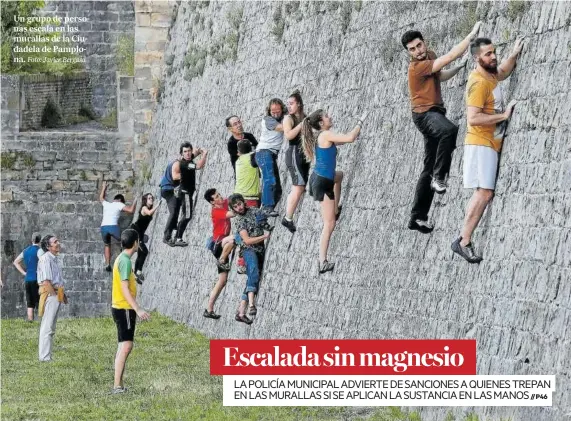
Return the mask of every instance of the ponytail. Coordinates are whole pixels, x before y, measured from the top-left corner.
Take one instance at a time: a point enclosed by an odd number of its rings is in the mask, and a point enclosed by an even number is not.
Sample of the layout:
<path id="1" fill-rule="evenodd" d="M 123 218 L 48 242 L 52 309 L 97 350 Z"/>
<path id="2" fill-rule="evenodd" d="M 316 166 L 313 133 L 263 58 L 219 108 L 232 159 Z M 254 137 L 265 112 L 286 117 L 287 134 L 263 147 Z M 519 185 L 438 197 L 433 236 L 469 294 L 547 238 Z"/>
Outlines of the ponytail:
<path id="1" fill-rule="evenodd" d="M 321 122 L 323 115 L 323 110 L 320 109 L 314 112 L 307 117 L 305 117 L 301 124 L 302 124 L 301 132 L 302 140 L 302 148 L 307 161 L 312 162 L 315 157 L 315 148 L 317 144 L 317 137 L 314 135 L 313 130 L 319 130 L 320 128 L 319 123 Z"/>

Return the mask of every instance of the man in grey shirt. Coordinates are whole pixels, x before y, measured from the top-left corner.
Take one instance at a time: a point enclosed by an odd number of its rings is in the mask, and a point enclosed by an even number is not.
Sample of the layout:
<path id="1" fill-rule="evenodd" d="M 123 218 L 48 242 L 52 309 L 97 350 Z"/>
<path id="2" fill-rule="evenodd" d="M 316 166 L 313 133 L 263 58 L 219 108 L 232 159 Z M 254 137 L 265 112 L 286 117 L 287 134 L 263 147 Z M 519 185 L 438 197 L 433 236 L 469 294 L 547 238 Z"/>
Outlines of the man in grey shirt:
<path id="1" fill-rule="evenodd" d="M 279 98 L 274 98 L 270 102 L 265 116 L 262 121 L 262 129 L 259 143 L 256 149 L 256 161 L 262 173 L 262 210 L 268 216 L 274 217 L 278 215 L 274 208 L 281 198 L 282 192 L 281 182 L 277 162 L 278 155 L 284 138 L 282 121 L 286 111 L 285 105 Z"/>
<path id="2" fill-rule="evenodd" d="M 57 257 L 60 252 L 60 244 L 58 239 L 53 235 L 46 235 L 41 242 L 41 246 L 45 253 L 38 259 L 37 280 L 40 287 L 40 302 L 38 315 L 43 316 L 41 322 L 39 338 L 39 361 L 51 361 L 51 353 L 59 309 L 62 302 L 68 303 L 64 293 L 64 282 L 61 265 Z"/>

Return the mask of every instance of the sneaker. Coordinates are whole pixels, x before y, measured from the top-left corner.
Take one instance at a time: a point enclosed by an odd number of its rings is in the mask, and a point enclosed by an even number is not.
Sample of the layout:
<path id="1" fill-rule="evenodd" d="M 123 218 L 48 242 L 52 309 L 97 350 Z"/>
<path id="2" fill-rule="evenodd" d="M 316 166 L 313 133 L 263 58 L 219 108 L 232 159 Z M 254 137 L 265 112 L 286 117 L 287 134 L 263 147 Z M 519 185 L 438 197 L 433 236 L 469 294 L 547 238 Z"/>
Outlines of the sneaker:
<path id="1" fill-rule="evenodd" d="M 257 309 L 255 305 L 253 305 L 249 307 L 249 313 L 247 313 L 251 316 L 255 316 L 257 313 Z"/>
<path id="2" fill-rule="evenodd" d="M 267 217 L 276 217 L 279 215 L 272 207 L 266 206 L 268 207 L 262 207 L 261 210 L 265 213 Z"/>
<path id="3" fill-rule="evenodd" d="M 442 194 L 446 192 L 447 186 L 446 182 L 433 177 L 431 183 L 431 188 L 438 194 Z"/>
<path id="4" fill-rule="evenodd" d="M 118 387 L 114 387 L 112 391 L 112 394 L 121 394 L 127 392 L 127 388 L 125 387 L 120 386 Z"/>
<path id="5" fill-rule="evenodd" d="M 230 262 L 224 263 L 217 261 L 217 267 L 221 270 L 226 271 L 230 271 L 231 267 Z"/>
<path id="6" fill-rule="evenodd" d="M 174 243 L 174 246 L 184 247 L 188 246 L 188 243 L 183 240 L 181 239 L 183 238 L 177 238 Z"/>
<path id="7" fill-rule="evenodd" d="M 108 264 L 105 269 L 107 272 L 111 272 L 112 270 L 111 266 L 112 265 Z"/>
<path id="8" fill-rule="evenodd" d="M 205 309 L 203 315 L 203 317 L 208 318 L 214 319 L 216 320 L 220 318 L 222 316 L 217 314 L 213 311 L 210 312 L 206 309 Z"/>
<path id="9" fill-rule="evenodd" d="M 452 251 L 460 256 L 470 263 L 479 263 L 484 259 L 480 256 L 476 255 L 473 246 L 471 242 L 464 246 L 460 244 L 462 238 L 460 237 L 452 243 L 451 246 Z"/>
<path id="10" fill-rule="evenodd" d="M 247 270 L 246 266 L 242 265 L 244 266 L 238 266 L 237 269 L 237 273 L 240 274 L 246 274 Z"/>
<path id="11" fill-rule="evenodd" d="M 287 228 L 291 233 L 294 233 L 296 231 L 296 227 L 293 221 L 294 220 L 289 221 L 284 217 L 281 222 L 283 226 Z"/>
<path id="12" fill-rule="evenodd" d="M 327 260 L 323 261 L 325 262 L 319 263 L 319 274 L 322 274 L 329 271 L 333 271 L 334 267 L 335 267 L 335 263 L 328 262 Z"/>
<path id="13" fill-rule="evenodd" d="M 432 232 L 434 228 L 434 226 L 427 221 L 425 221 L 417 219 L 416 220 L 412 219 L 409 221 L 408 228 L 411 230 L 416 230 L 424 234 L 427 234 Z"/>
<path id="14" fill-rule="evenodd" d="M 252 324 L 254 322 L 245 315 L 240 316 L 238 313 L 235 315 L 235 319 L 236 321 L 245 323 L 248 325 Z"/>
<path id="15" fill-rule="evenodd" d="M 136 271 L 135 274 L 136 282 L 140 285 L 142 285 L 144 280 L 145 280 L 143 273 L 140 271 Z"/>
<path id="16" fill-rule="evenodd" d="M 174 241 L 171 239 L 163 238 L 163 243 L 164 243 L 169 246 L 172 247 L 176 246 L 175 245 Z"/>

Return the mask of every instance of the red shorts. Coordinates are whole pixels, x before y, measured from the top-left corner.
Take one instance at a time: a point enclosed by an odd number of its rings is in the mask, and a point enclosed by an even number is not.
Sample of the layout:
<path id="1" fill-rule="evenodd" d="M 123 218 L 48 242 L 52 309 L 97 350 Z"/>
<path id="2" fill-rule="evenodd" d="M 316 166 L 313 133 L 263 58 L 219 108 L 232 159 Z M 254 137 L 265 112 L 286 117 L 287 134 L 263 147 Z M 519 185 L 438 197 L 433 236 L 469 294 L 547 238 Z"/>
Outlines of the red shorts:
<path id="1" fill-rule="evenodd" d="M 259 200 L 255 199 L 245 199 L 245 203 L 247 207 L 259 208 Z"/>

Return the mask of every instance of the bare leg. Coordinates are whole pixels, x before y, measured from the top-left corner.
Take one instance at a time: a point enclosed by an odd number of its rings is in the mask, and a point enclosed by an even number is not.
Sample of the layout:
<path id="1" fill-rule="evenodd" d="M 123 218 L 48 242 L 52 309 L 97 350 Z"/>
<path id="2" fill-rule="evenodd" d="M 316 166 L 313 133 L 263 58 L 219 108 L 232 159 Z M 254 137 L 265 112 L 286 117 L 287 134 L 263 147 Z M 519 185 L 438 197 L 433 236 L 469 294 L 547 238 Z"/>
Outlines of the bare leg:
<path id="1" fill-rule="evenodd" d="M 335 182 L 334 186 L 335 202 L 335 214 L 336 216 L 339 211 L 339 206 L 341 194 L 341 186 L 344 175 L 345 174 L 341 171 L 336 171 L 334 180 Z"/>
<path id="2" fill-rule="evenodd" d="M 463 247 L 471 242 L 471 237 L 481 218 L 487 206 L 492 199 L 494 194 L 493 190 L 478 188 L 473 194 L 467 207 L 466 214 L 463 227 L 461 231 L 461 235 L 462 239 L 460 243 Z"/>
<path id="3" fill-rule="evenodd" d="M 299 202 L 305 191 L 305 186 L 292 186 L 292 187 L 287 199 L 286 216 L 289 220 L 293 219 L 294 214 Z"/>
<path id="4" fill-rule="evenodd" d="M 29 321 L 33 321 L 34 319 L 34 308 L 27 308 L 27 318 Z"/>
<path id="5" fill-rule="evenodd" d="M 238 307 L 238 312 L 240 316 L 244 316 L 245 314 L 247 302 L 246 300 L 240 300 L 239 309 Z"/>
<path id="6" fill-rule="evenodd" d="M 327 255 L 329 244 L 330 238 L 334 229 L 336 224 L 335 215 L 335 201 L 330 199 L 325 195 L 324 199 L 321 203 L 321 211 L 323 222 L 324 223 L 321 235 L 320 242 L 319 259 L 321 263 L 327 259 Z"/>
<path id="7" fill-rule="evenodd" d="M 219 260 L 222 264 L 223 263 L 227 262 L 228 258 L 234 247 L 234 242 L 230 242 L 225 245 L 224 245 L 222 253 Z"/>
<path id="8" fill-rule="evenodd" d="M 104 253 L 105 261 L 106 265 L 110 265 L 111 256 L 111 252 L 110 245 L 107 245 L 107 243 L 104 247 Z"/>
<path id="9" fill-rule="evenodd" d="M 255 293 L 253 292 L 248 292 L 248 298 L 249 306 L 251 307 L 255 305 Z"/>
<path id="10" fill-rule="evenodd" d="M 227 280 L 228 272 L 224 272 L 219 275 L 218 280 L 215 285 L 210 294 L 207 309 L 210 313 L 214 311 L 214 305 L 223 288 L 225 287 Z"/>
<path id="11" fill-rule="evenodd" d="M 132 350 L 133 345 L 133 341 L 126 341 L 118 343 L 118 349 L 116 355 L 115 362 L 114 388 L 123 386 L 123 376 L 125 368 L 127 358 Z"/>

